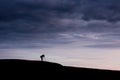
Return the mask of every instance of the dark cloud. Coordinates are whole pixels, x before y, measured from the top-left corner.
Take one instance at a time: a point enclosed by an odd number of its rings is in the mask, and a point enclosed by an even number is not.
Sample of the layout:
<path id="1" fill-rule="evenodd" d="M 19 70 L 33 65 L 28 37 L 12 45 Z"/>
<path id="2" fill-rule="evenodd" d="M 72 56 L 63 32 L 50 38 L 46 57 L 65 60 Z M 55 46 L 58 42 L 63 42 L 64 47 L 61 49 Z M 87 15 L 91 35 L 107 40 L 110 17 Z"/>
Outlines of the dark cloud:
<path id="1" fill-rule="evenodd" d="M 54 43 L 55 45 L 69 43 L 73 42 L 73 38 L 93 41 L 104 42 L 112 39 L 117 40 L 119 39 L 120 21 L 119 23 L 120 17 L 120 7 L 119 5 L 120 1 L 118 0 L 11 0 L 13 1 L 7 0 L 0 0 L 0 40 L 1 48 L 13 48 L 17 47 L 19 48 L 42 47 L 52 46 Z M 109 21 L 113 21 L 114 22 L 109 22 Z M 66 35 L 61 35 L 61 34 L 65 34 Z M 35 45 L 38 44 L 40 45 Z"/>
<path id="2" fill-rule="evenodd" d="M 7 0 L 1 0 L 0 3 L 1 6 L 0 7 L 1 7 L 0 10 L 1 11 L 0 16 L 0 21 L 9 21 L 19 19 L 35 20 L 41 20 L 41 21 L 47 18 L 47 19 L 53 15 L 53 16 L 56 15 L 62 14 L 67 12 L 71 12 L 72 10 L 73 5 L 75 5 L 75 4 L 72 0 L 68 2 L 68 0 L 58 1 L 60 0 L 51 0 L 53 1 L 48 0 L 44 1 L 45 0 L 34 0 L 36 1 L 32 0 L 15 0 L 11 1 Z"/>
<path id="3" fill-rule="evenodd" d="M 117 21 L 119 21 L 120 19 L 119 12 L 120 14 L 120 1 L 118 0 L 86 0 L 68 0 L 61 0 L 63 1 L 55 0 L 15 0 L 11 1 L 7 0 L 1 0 L 0 3 L 0 12 L 1 10 L 0 17 L 0 21 L 9 21 L 19 19 L 37 20 L 41 20 L 41 21 L 47 18 L 47 19 L 53 17 L 69 17 L 76 13 L 77 14 L 83 15 L 83 17 L 82 18 L 86 20 L 92 20 L 90 19 L 100 20 Z M 66 16 L 64 15 L 67 14 Z"/>
<path id="4" fill-rule="evenodd" d="M 92 19 L 102 20 L 115 21 L 119 21 L 120 19 L 120 14 L 119 16 L 120 10 L 120 1 L 118 0 L 82 0 L 82 6 L 83 4 L 82 8 L 83 16 L 84 14 L 83 18 L 87 20 Z"/>

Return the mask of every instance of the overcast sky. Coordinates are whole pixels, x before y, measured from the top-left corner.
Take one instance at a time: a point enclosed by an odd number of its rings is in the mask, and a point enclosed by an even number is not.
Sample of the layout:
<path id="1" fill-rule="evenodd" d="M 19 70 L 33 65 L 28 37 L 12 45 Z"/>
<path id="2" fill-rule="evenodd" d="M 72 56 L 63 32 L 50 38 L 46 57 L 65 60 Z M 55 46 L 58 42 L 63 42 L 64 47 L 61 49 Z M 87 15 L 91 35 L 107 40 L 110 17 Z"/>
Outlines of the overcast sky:
<path id="1" fill-rule="evenodd" d="M 120 70 L 120 35 L 120 0 L 11 0 L 0 0 L 0 58 L 3 59 L 14 59 L 26 59 L 39 60 L 39 56 L 42 54 L 46 54 L 46 60 L 60 63 L 64 65 L 68 65 L 82 67 L 80 66 L 87 67 L 97 68 L 110 69 L 118 69 Z"/>

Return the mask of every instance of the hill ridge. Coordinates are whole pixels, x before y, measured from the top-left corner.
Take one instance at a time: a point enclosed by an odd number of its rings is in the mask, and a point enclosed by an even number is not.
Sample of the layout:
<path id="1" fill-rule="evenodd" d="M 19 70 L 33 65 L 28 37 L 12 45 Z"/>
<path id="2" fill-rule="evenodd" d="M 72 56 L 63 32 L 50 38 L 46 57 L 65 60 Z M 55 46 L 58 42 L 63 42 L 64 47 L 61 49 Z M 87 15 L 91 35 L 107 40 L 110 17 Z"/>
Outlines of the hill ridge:
<path id="1" fill-rule="evenodd" d="M 50 79 L 54 80 L 55 78 L 55 80 L 60 79 L 80 79 L 87 80 L 87 78 L 94 80 L 99 80 L 97 79 L 106 80 L 116 80 L 120 79 L 120 71 L 109 70 L 95 69 L 79 67 L 64 66 L 60 64 L 52 62 L 44 61 L 39 61 L 29 60 L 7 59 L 2 59 L 4 60 L 0 60 L 0 73 L 7 73 L 5 74 L 1 74 L 4 75 L 16 75 L 17 73 L 18 77 L 25 77 L 30 78 L 32 77 L 37 78 L 41 77 L 39 78 L 44 78 L 44 80 L 51 80 Z M 47 78 L 49 76 L 51 77 L 48 79 Z M 55 77 L 60 77 L 58 78 Z M 46 77 L 44 77 L 45 75 Z M 27 76 L 28 75 L 30 76 Z"/>

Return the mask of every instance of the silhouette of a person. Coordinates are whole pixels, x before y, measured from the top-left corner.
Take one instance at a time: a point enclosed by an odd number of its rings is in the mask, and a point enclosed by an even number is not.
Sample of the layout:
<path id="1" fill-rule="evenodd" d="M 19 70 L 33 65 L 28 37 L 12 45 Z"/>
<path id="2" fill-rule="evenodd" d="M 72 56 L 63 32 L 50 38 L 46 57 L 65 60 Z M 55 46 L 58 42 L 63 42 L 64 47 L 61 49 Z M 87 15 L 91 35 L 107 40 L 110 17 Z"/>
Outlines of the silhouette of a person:
<path id="1" fill-rule="evenodd" d="M 40 56 L 42 62 L 44 59 L 45 55 L 44 54 Z"/>

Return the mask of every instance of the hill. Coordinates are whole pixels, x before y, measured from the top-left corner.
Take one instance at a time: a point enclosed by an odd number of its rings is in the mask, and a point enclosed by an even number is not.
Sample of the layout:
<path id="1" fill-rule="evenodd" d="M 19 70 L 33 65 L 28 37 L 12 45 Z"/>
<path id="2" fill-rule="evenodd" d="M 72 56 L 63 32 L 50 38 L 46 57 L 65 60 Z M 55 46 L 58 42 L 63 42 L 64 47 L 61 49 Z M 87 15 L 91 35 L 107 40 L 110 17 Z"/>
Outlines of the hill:
<path id="1" fill-rule="evenodd" d="M 82 67 L 80 68 L 64 66 L 60 64 L 56 63 L 49 62 L 37 61 L 22 60 L 8 59 L 6 60 L 0 60 L 0 70 L 1 78 L 2 76 L 5 80 L 5 78 L 14 79 L 12 78 L 19 79 L 30 79 L 37 80 L 35 79 L 44 80 L 56 80 L 60 79 L 62 80 L 66 79 L 66 80 L 70 79 L 77 80 L 99 80 L 97 79 L 104 80 L 119 80 L 120 78 L 120 71 L 104 70 L 97 69 L 83 68 Z M 3 77 L 4 76 L 6 77 Z"/>

